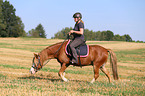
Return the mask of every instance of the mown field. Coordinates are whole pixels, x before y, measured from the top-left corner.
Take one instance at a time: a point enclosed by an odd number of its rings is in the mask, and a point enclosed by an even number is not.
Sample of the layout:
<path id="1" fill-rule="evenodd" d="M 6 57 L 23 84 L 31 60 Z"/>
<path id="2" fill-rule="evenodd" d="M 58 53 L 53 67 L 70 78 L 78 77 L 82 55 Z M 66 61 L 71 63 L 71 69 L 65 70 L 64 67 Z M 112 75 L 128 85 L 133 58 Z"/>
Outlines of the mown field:
<path id="1" fill-rule="evenodd" d="M 114 41 L 87 41 L 87 44 L 96 44 L 112 49 L 116 53 L 118 61 L 118 68 L 119 80 L 117 81 L 113 80 L 109 59 L 106 65 L 106 67 L 110 72 L 112 79 L 112 83 L 109 83 L 107 78 L 100 70 L 100 75 L 96 82 L 92 84 L 90 82 L 93 78 L 93 67 L 91 66 L 81 68 L 77 67 L 70 66 L 66 71 L 66 76 L 70 81 L 66 83 L 61 80 L 58 75 L 58 72 L 60 68 L 60 64 L 54 59 L 53 59 L 40 71 L 33 75 L 30 74 L 29 71 L 32 64 L 33 52 L 38 53 L 43 49 L 55 43 L 63 41 L 64 40 L 51 39 L 29 38 L 0 38 L 0 96 L 58 96 L 56 95 L 63 96 L 101 96 L 105 95 L 112 96 L 145 96 L 145 43 L 120 42 Z"/>

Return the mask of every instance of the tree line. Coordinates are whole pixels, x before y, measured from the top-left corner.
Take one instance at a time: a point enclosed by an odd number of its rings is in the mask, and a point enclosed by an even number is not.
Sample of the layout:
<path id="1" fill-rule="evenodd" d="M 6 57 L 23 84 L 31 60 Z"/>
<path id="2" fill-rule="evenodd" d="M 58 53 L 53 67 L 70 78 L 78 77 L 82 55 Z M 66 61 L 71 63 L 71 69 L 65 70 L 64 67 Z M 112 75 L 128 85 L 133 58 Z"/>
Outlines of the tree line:
<path id="1" fill-rule="evenodd" d="M 84 29 L 84 32 L 85 40 L 89 40 L 104 41 L 126 41 L 131 42 L 132 40 L 132 38 L 127 34 L 126 34 L 122 36 L 118 35 L 120 34 L 114 35 L 114 33 L 113 32 L 109 30 L 105 31 L 95 31 L 87 29 Z M 51 38 L 64 39 L 65 39 L 69 31 L 73 29 L 72 27 L 68 28 L 70 27 L 66 27 L 64 28 L 60 31 L 53 35 L 55 36 Z"/>
<path id="2" fill-rule="evenodd" d="M 24 29 L 24 24 L 19 16 L 16 16 L 15 11 L 16 13 L 16 10 L 12 4 L 10 4 L 10 2 L 6 0 L 3 3 L 3 0 L 0 0 L 0 37 L 22 37 L 26 36 L 37 37 L 47 38 L 46 37 L 45 31 L 42 25 L 41 24 L 37 24 L 39 25 L 34 29 L 30 30 L 27 34 Z"/>

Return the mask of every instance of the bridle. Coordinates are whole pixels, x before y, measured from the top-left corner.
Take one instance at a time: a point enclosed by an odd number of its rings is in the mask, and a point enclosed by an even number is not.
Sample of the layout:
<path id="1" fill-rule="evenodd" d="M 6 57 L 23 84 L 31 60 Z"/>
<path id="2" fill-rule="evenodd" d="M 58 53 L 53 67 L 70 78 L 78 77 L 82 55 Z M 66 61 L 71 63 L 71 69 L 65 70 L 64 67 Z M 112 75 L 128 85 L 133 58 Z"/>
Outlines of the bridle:
<path id="1" fill-rule="evenodd" d="M 31 62 L 33 62 L 32 67 L 33 68 L 37 71 L 36 72 L 38 71 L 38 66 L 40 65 L 42 69 L 42 65 L 40 61 L 40 56 L 38 54 L 38 62 L 37 67 L 34 61 L 35 57 L 33 57 L 33 61 Z"/>
<path id="2" fill-rule="evenodd" d="M 36 64 L 34 62 L 35 57 L 33 57 L 33 61 L 31 62 L 33 62 L 32 67 L 33 68 L 37 71 L 36 72 L 38 71 L 38 67 L 40 64 L 41 68 L 40 69 L 42 69 L 42 67 L 46 65 L 50 60 L 50 58 L 43 66 L 40 61 L 40 56 L 38 54 L 38 63 L 36 67 Z"/>

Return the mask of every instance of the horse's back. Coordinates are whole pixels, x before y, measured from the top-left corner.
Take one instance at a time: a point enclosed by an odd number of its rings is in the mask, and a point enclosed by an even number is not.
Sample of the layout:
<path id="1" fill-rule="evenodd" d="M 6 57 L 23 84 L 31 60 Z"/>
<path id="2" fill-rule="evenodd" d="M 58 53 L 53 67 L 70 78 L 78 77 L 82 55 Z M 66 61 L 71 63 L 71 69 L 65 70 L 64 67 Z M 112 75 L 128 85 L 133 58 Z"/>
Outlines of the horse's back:
<path id="1" fill-rule="evenodd" d="M 105 48 L 99 45 L 89 45 L 90 53 L 91 58 L 94 60 L 96 60 L 100 58 L 99 62 L 100 61 L 104 59 L 106 61 L 108 57 L 108 50 Z"/>
<path id="2" fill-rule="evenodd" d="M 99 45 L 89 45 L 89 48 L 92 50 L 104 52 L 105 52 L 109 51 L 105 48 Z"/>

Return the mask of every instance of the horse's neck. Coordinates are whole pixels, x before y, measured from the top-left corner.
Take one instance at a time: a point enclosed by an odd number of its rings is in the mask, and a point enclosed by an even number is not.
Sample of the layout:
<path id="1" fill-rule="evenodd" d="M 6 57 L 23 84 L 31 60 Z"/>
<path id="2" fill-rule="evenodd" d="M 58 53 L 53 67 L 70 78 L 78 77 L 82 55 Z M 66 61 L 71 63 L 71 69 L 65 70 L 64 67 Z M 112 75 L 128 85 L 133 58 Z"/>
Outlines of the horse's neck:
<path id="1" fill-rule="evenodd" d="M 60 47 L 64 47 L 60 45 L 62 45 L 62 42 L 59 43 L 55 44 L 48 47 L 40 52 L 41 55 L 43 55 L 42 58 L 43 56 L 43 61 L 50 59 L 56 58 L 56 54 L 57 56 L 59 49 L 60 51 Z"/>
<path id="2" fill-rule="evenodd" d="M 49 47 L 48 50 L 51 52 L 49 53 L 54 55 L 57 54 L 57 53 L 59 50 L 62 44 L 61 42 L 56 44 L 55 44 Z"/>

